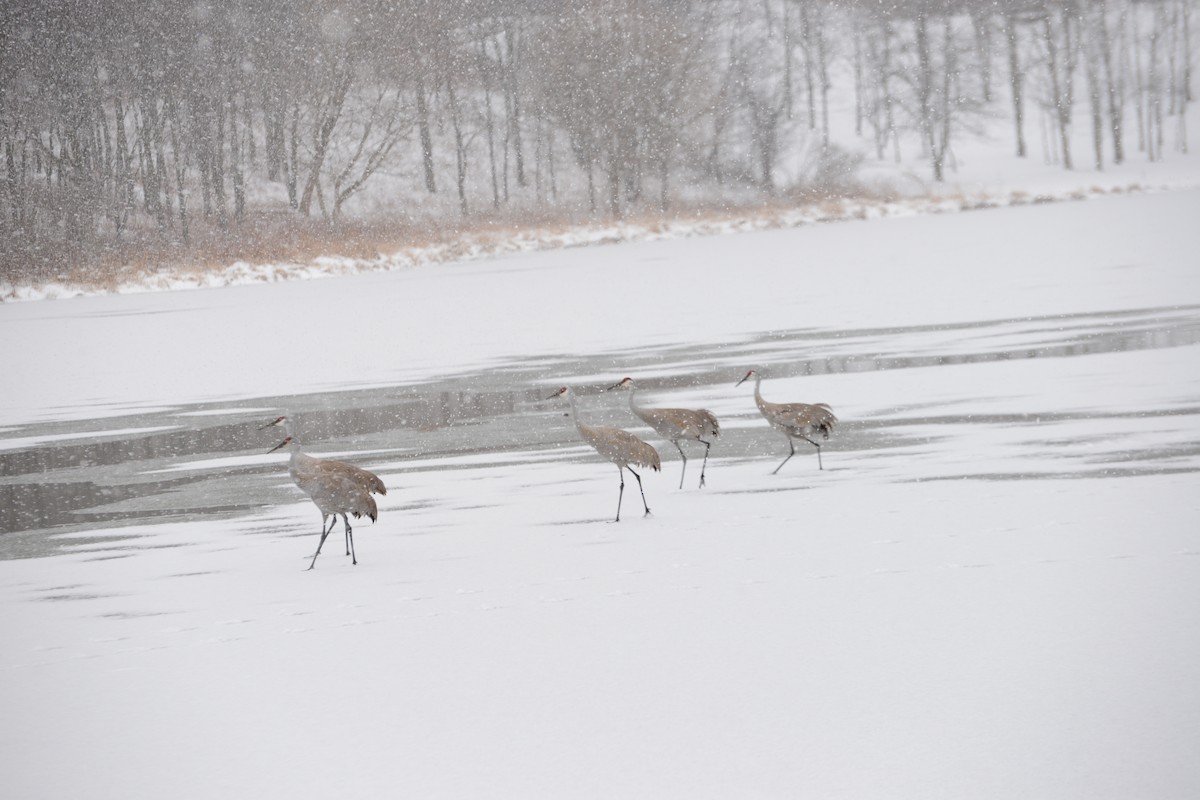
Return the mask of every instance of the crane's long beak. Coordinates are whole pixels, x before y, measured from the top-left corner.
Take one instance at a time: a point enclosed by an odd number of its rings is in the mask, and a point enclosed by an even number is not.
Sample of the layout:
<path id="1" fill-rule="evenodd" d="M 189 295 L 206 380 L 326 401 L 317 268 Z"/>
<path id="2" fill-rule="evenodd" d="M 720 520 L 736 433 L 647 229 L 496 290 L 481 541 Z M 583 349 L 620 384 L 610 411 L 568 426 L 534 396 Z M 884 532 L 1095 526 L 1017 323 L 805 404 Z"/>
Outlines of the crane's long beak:
<path id="1" fill-rule="evenodd" d="M 553 393 L 553 394 L 546 398 L 546 400 L 549 400 L 554 399 L 562 395 L 561 391 L 557 391 Z"/>
<path id="2" fill-rule="evenodd" d="M 256 429 L 260 431 L 278 425 L 278 420 L 274 420 Z"/>
<path id="3" fill-rule="evenodd" d="M 287 437 L 277 445 L 267 452 L 268 454 L 272 453 L 290 443 L 291 439 L 290 437 Z"/>
<path id="4" fill-rule="evenodd" d="M 735 384 L 735 388 L 745 382 L 749 376 L 748 374 L 747 376 L 745 376 Z"/>

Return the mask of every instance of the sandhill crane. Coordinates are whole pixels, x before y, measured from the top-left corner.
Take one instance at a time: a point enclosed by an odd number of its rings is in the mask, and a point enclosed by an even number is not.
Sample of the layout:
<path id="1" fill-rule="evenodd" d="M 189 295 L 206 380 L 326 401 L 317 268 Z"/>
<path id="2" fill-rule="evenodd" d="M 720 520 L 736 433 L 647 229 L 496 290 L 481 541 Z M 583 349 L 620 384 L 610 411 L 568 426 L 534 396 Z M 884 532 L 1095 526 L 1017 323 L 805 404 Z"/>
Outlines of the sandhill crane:
<path id="1" fill-rule="evenodd" d="M 718 419 L 706 409 L 660 408 L 647 408 L 637 402 L 637 387 L 633 379 L 627 377 L 605 391 L 623 388 L 630 389 L 630 407 L 632 412 L 655 430 L 658 434 L 672 443 L 680 453 L 683 463 L 680 485 L 682 490 L 687 459 L 680 443 L 684 439 L 698 441 L 706 446 L 699 485 L 700 489 L 705 486 L 705 470 L 712 439 L 720 435 Z"/>
<path id="2" fill-rule="evenodd" d="M 739 386 L 751 377 L 755 378 L 755 401 L 760 412 L 770 425 L 784 434 L 788 438 L 790 453 L 771 474 L 776 474 L 794 454 L 794 438 L 801 438 L 813 445 L 817 450 L 819 469 L 824 469 L 821 460 L 821 445 L 808 436 L 820 433 L 827 440 L 836 423 L 837 419 L 828 405 L 823 403 L 814 404 L 796 403 L 781 404 L 768 402 L 763 399 L 761 393 L 761 376 L 755 370 L 751 370 L 734 386 Z"/>
<path id="3" fill-rule="evenodd" d="M 651 513 L 646 501 L 639 474 L 631 468 L 631 463 L 658 471 L 662 468 L 659 454 L 653 447 L 627 431 L 614 428 L 584 425 L 579 419 L 574 392 L 568 387 L 562 387 L 547 398 L 547 400 L 565 395 L 570 404 L 572 416 L 582 438 L 602 456 L 617 466 L 620 473 L 620 488 L 616 521 L 619 522 L 624 485 L 624 470 L 628 469 L 638 481 L 646 516 Z"/>
<path id="4" fill-rule="evenodd" d="M 381 479 L 371 472 L 340 461 L 314 458 L 301 452 L 289 419 L 285 416 L 280 416 L 258 429 L 263 430 L 270 427 L 283 426 L 286 432 L 285 439 L 268 452 L 273 452 L 285 446 L 292 448 L 288 471 L 296 485 L 309 495 L 322 514 L 321 538 L 309 568 L 313 569 L 324 542 L 336 523 L 338 514 L 342 517 L 346 539 L 347 555 L 351 555 L 353 564 L 357 564 L 353 544 L 352 529 L 347 518 L 347 513 L 356 517 L 367 516 L 374 522 L 378 515 L 377 506 L 370 494 L 386 495 L 386 488 Z M 324 524 L 331 515 L 328 530 Z"/>

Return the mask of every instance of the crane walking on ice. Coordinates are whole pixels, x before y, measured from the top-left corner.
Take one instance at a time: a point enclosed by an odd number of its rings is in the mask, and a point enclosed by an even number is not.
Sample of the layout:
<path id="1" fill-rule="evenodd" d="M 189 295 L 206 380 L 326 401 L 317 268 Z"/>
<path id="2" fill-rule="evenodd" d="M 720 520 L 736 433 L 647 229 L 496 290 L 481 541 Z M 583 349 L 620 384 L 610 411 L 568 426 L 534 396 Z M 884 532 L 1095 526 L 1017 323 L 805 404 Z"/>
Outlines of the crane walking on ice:
<path id="1" fill-rule="evenodd" d="M 285 439 L 268 452 L 273 452 L 285 446 L 292 448 L 288 471 L 296 485 L 309 495 L 322 514 L 322 533 L 309 569 L 313 569 L 324 542 L 333 529 L 339 513 L 343 521 L 346 539 L 347 555 L 351 555 L 353 564 L 357 564 L 353 543 L 352 529 L 347 518 L 347 513 L 356 517 L 367 516 L 374 522 L 378 515 L 377 506 L 371 494 L 386 495 L 386 487 L 380 478 L 371 472 L 340 461 L 315 458 L 302 453 L 293 432 L 290 420 L 285 416 L 281 416 L 263 426 L 259 430 L 282 425 L 287 433 Z M 327 530 L 324 522 L 332 516 Z"/>
<path id="2" fill-rule="evenodd" d="M 700 489 L 705 486 L 705 472 L 707 459 L 712 442 L 720 433 L 719 423 L 715 416 L 706 409 L 660 408 L 647 408 L 637 402 L 637 387 L 633 379 L 627 377 L 605 391 L 623 388 L 630 389 L 630 407 L 632 412 L 675 446 L 681 455 L 683 466 L 681 473 L 680 489 L 682 489 L 686 471 L 687 457 L 680 444 L 681 440 L 695 440 L 706 446 L 699 484 Z"/>
<path id="3" fill-rule="evenodd" d="M 755 379 L 755 401 L 760 412 L 770 425 L 784 434 L 788 438 L 790 453 L 771 474 L 776 474 L 794 454 L 794 438 L 801 438 L 813 445 L 817 450 L 819 469 L 823 469 L 821 462 L 821 445 L 809 435 L 820 434 L 826 441 L 838 421 L 828 404 L 821 403 L 814 404 L 796 403 L 781 404 L 768 402 L 763 399 L 761 393 L 761 376 L 755 370 L 751 370 L 734 386 L 738 386 L 751 378 Z"/>
<path id="4" fill-rule="evenodd" d="M 548 400 L 565 395 L 570 404 L 572 416 L 582 438 L 602 456 L 617 466 L 620 473 L 620 488 L 616 521 L 620 522 L 620 512 L 624 486 L 624 470 L 628 469 L 638 481 L 646 516 L 651 513 L 646 501 L 639 474 L 629 465 L 633 464 L 659 471 L 661 464 L 659 453 L 651 446 L 629 432 L 615 428 L 585 425 L 579 420 L 574 392 L 568 387 L 562 387 L 547 398 Z"/>

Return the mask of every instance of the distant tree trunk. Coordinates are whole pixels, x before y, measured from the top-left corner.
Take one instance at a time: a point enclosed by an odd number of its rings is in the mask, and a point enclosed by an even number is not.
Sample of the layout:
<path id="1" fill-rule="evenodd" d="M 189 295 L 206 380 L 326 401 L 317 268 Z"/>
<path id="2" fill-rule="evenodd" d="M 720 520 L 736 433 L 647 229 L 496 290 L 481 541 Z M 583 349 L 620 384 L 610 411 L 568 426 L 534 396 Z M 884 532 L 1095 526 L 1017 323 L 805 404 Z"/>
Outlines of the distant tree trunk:
<path id="1" fill-rule="evenodd" d="M 783 75 L 783 92 L 787 120 L 794 119 L 793 54 L 792 50 L 794 46 L 792 39 L 790 5 L 785 3 L 782 8 Z"/>
<path id="2" fill-rule="evenodd" d="M 432 142 L 424 81 L 418 76 L 415 92 L 417 119 L 423 166 L 425 187 L 429 193 L 437 193 L 434 166 Z"/>
<path id="3" fill-rule="evenodd" d="M 1074 91 L 1074 78 L 1078 57 L 1078 49 L 1077 36 L 1074 31 L 1074 22 L 1076 18 L 1077 9 L 1066 3 L 1062 8 L 1060 13 L 1064 45 L 1064 68 L 1065 74 L 1063 91 L 1068 110 L 1073 109 Z"/>
<path id="4" fill-rule="evenodd" d="M 939 131 L 933 142 L 931 151 L 934 179 L 938 182 L 943 182 L 946 156 L 949 150 L 953 126 L 954 104 L 952 81 L 957 69 L 957 59 L 950 15 L 945 15 L 943 19 L 943 34 L 942 85 L 940 90 Z"/>
<path id="5" fill-rule="evenodd" d="M 557 183 L 555 163 L 555 144 L 554 129 L 551 125 L 546 132 L 546 147 L 545 145 L 547 168 L 549 173 L 550 191 L 551 200 L 557 202 L 558 198 L 557 191 Z"/>
<path id="6" fill-rule="evenodd" d="M 1114 74 L 1110 37 L 1107 19 L 1106 0 L 1099 0 L 1098 14 L 1099 36 L 1102 63 L 1107 91 L 1109 126 L 1113 143 L 1113 162 L 1120 165 L 1123 161 L 1122 125 L 1123 119 L 1123 89 L 1118 82 L 1122 80 L 1119 71 Z M 1121 13 L 1120 30 L 1124 32 L 1124 9 Z"/>
<path id="7" fill-rule="evenodd" d="M 972 8 L 970 14 L 973 25 L 983 98 L 984 102 L 990 102 L 992 98 L 991 80 L 991 72 L 992 50 L 991 11 L 980 8 Z"/>
<path id="8" fill-rule="evenodd" d="M 605 168 L 607 174 L 608 190 L 608 202 L 610 214 L 614 220 L 620 220 L 622 215 L 620 199 L 620 172 L 616 158 L 611 153 Z"/>
<path id="9" fill-rule="evenodd" d="M 1097 22 L 1093 15 L 1091 29 L 1083 28 L 1085 69 L 1091 116 L 1095 166 L 1097 170 L 1103 170 L 1103 141 L 1104 119 L 1097 50 L 1098 46 L 1097 39 L 1105 37 L 1103 17 Z"/>
<path id="10" fill-rule="evenodd" d="M 179 212 L 181 240 L 185 246 L 189 243 L 189 219 L 187 211 L 185 185 L 186 163 L 180 145 L 178 134 L 179 123 L 176 102 L 173 95 L 168 95 L 167 106 L 171 131 L 172 154 L 175 168 L 176 188 Z"/>
<path id="11" fill-rule="evenodd" d="M 272 97 L 265 85 L 262 90 L 261 98 L 264 126 L 265 159 L 267 171 L 267 180 L 277 182 L 283 159 L 283 123 L 282 98 Z"/>
<path id="12" fill-rule="evenodd" d="M 589 206 L 589 213 L 595 215 L 597 210 L 596 189 L 594 175 L 594 162 L 589 162 L 587 166 L 587 179 Z"/>
<path id="13" fill-rule="evenodd" d="M 1161 158 L 1162 130 L 1161 98 L 1159 89 L 1158 60 L 1159 29 L 1157 13 L 1149 35 L 1149 50 L 1147 58 L 1146 84 L 1147 98 L 1147 149 L 1149 160 L 1154 161 Z"/>
<path id="14" fill-rule="evenodd" d="M 156 161 L 156 170 L 158 190 L 162 199 L 161 207 L 165 223 L 165 229 L 173 230 L 175 225 L 174 210 L 170 189 L 170 181 L 166 158 L 165 131 L 167 121 L 164 114 L 165 110 L 165 102 L 162 110 L 158 108 L 159 98 L 155 97 L 153 101 L 155 105 L 155 127 L 156 131 L 155 138 L 154 156 Z"/>
<path id="15" fill-rule="evenodd" d="M 525 160 L 520 121 L 522 115 L 517 71 L 518 57 L 518 37 L 513 23 L 506 27 L 506 41 L 508 53 L 508 63 L 505 73 L 506 115 L 508 131 L 507 138 L 511 138 L 515 160 L 515 173 L 518 186 L 523 188 L 527 182 L 525 171 Z M 507 169 L 504 177 L 507 182 Z"/>
<path id="16" fill-rule="evenodd" d="M 460 205 L 460 209 L 463 216 L 468 215 L 469 209 L 465 187 L 467 171 L 467 144 L 461 121 L 461 115 L 456 94 L 454 88 L 453 80 L 447 78 L 447 97 L 450 110 L 455 142 L 456 164 L 456 182 Z"/>
<path id="17" fill-rule="evenodd" d="M 237 98 L 234 87 L 230 86 L 228 96 L 231 171 L 234 199 L 234 219 L 238 224 L 245 218 L 245 193 L 240 134 L 237 122 L 238 116 Z"/>
<path id="18" fill-rule="evenodd" d="M 1192 44 L 1190 30 L 1190 20 L 1192 5 L 1188 0 L 1181 0 L 1183 56 L 1182 79 L 1182 97 L 1184 105 L 1194 101 L 1191 78 L 1192 72 Z"/>
<path id="19" fill-rule="evenodd" d="M 829 91 L 832 87 L 829 76 L 828 51 L 825 24 L 825 11 L 818 7 L 816 14 L 817 23 L 816 28 L 818 63 L 818 76 L 820 83 L 821 99 L 822 147 L 828 149 L 830 132 L 829 121 Z"/>
<path id="20" fill-rule="evenodd" d="M 893 142 L 894 160 L 897 164 L 901 162 L 901 156 L 899 136 L 896 126 L 894 111 L 894 101 L 891 89 L 892 63 L 891 58 L 892 39 L 894 35 L 893 23 L 888 18 L 883 27 L 882 62 L 881 77 L 887 130 Z"/>
<path id="21" fill-rule="evenodd" d="M 134 204 L 133 174 L 129 164 L 129 153 L 125 127 L 125 112 L 124 107 L 120 99 L 115 99 L 116 117 L 116 131 L 117 165 L 118 205 L 115 229 L 116 238 L 120 239 L 130 212 Z M 47 178 L 51 174 L 48 169 Z"/>
<path id="22" fill-rule="evenodd" d="M 1073 169 L 1070 147 L 1070 129 L 1071 103 L 1064 91 L 1059 69 L 1058 45 L 1050 14 L 1045 14 L 1043 18 L 1044 42 L 1047 52 L 1047 67 L 1051 81 L 1051 101 L 1059 135 L 1062 160 L 1065 169 Z M 1067 83 L 1069 86 L 1070 80 L 1068 71 Z"/>
<path id="23" fill-rule="evenodd" d="M 810 130 L 815 130 L 817 126 L 816 101 L 816 91 L 813 71 L 812 56 L 813 49 L 812 36 L 812 26 L 810 21 L 808 0 L 801 0 L 800 4 L 801 24 L 801 41 L 804 54 L 804 66 L 808 116 L 808 126 Z"/>
<path id="24" fill-rule="evenodd" d="M 1177 110 L 1177 147 L 1181 153 L 1189 153 L 1187 127 L 1187 105 L 1192 101 L 1190 83 L 1191 59 L 1190 24 L 1190 4 L 1185 0 L 1180 0 L 1180 13 L 1182 28 L 1181 34 L 1182 40 L 1182 72 L 1178 89 L 1179 96 Z"/>
<path id="25" fill-rule="evenodd" d="M 299 151 L 300 142 L 299 131 L 299 122 L 300 110 L 298 101 L 293 103 L 288 140 L 289 145 L 287 155 L 284 161 L 285 173 L 285 186 L 288 194 L 289 206 L 294 210 L 298 210 L 299 206 L 298 191 Z"/>
<path id="26" fill-rule="evenodd" d="M 545 196 L 543 182 L 543 175 L 545 155 L 545 142 L 544 127 L 540 118 L 536 116 L 534 121 L 533 164 L 533 177 L 536 201 L 540 207 L 545 201 Z"/>
<path id="27" fill-rule="evenodd" d="M 919 123 L 924 153 L 932 159 L 934 155 L 934 139 L 932 99 L 932 71 L 926 12 L 923 6 L 916 11 L 915 34 L 918 63 L 917 92 Z"/>
<path id="28" fill-rule="evenodd" d="M 161 163 L 157 157 L 161 149 L 161 123 L 157 106 L 157 98 L 146 93 L 139 104 L 141 109 L 140 153 L 143 165 L 142 181 L 146 212 L 154 219 L 160 235 L 166 233 L 168 226 L 164 200 L 162 195 L 163 187 L 163 176 L 160 171 Z"/>
<path id="29" fill-rule="evenodd" d="M 1132 27 L 1132 42 L 1129 46 L 1130 57 L 1133 63 L 1135 84 L 1137 88 L 1137 94 L 1135 106 L 1138 125 L 1138 149 L 1146 152 L 1148 145 L 1148 123 L 1146 111 L 1146 84 L 1142 69 L 1140 28 L 1138 18 L 1138 11 L 1135 6 L 1129 15 L 1130 22 Z M 1153 161 L 1152 147 L 1150 157 Z"/>
<path id="30" fill-rule="evenodd" d="M 861 138 L 863 130 L 864 108 L 865 103 L 864 95 L 862 36 L 861 31 L 857 29 L 851 32 L 854 42 L 854 54 L 853 67 L 855 102 L 855 134 Z"/>
<path id="31" fill-rule="evenodd" d="M 15 228 L 20 226 L 23 215 L 24 207 L 22 185 L 24 181 L 19 181 L 12 139 L 5 141 L 5 153 L 6 181 L 8 185 L 8 194 L 11 224 Z"/>
<path id="32" fill-rule="evenodd" d="M 218 223 L 223 229 L 228 223 L 227 196 L 225 190 L 224 148 L 225 134 L 225 106 L 217 97 L 217 102 L 212 103 L 216 108 L 213 146 L 210 150 L 210 166 L 214 200 L 217 214 Z"/>
<path id="33" fill-rule="evenodd" d="M 492 106 L 491 90 L 488 86 L 485 77 L 484 90 L 485 121 L 493 198 L 493 209 L 498 210 L 500 206 L 500 192 L 495 145 L 494 116 Z"/>
<path id="34" fill-rule="evenodd" d="M 870 77 L 871 96 L 867 116 L 872 128 L 877 160 L 883 161 L 887 140 L 887 130 L 883 115 L 883 92 L 881 43 L 877 34 L 873 32 L 867 35 L 865 58 Z"/>
<path id="35" fill-rule="evenodd" d="M 666 213 L 669 209 L 669 199 L 670 159 L 666 156 L 659 157 L 659 177 L 660 197 L 659 208 L 662 213 Z"/>
<path id="36" fill-rule="evenodd" d="M 1160 8 L 1159 14 L 1165 23 L 1170 36 L 1166 49 L 1167 53 L 1167 91 L 1168 115 L 1175 115 L 1177 104 L 1177 62 L 1176 53 L 1178 49 L 1178 32 L 1179 24 L 1177 7 L 1172 7 L 1170 11 L 1171 16 L 1168 23 L 1166 16 L 1167 12 L 1165 8 Z"/>
<path id="37" fill-rule="evenodd" d="M 497 63 L 500 69 L 500 86 L 502 93 L 505 123 L 505 128 L 502 143 L 502 162 L 500 168 L 500 175 L 503 200 L 506 205 L 510 199 L 510 187 L 509 183 L 510 165 L 510 154 L 514 146 L 514 127 L 512 123 L 513 112 L 509 65 L 506 64 L 502 48 L 497 42 L 495 46 Z"/>
<path id="38" fill-rule="evenodd" d="M 1016 13 L 1011 9 L 1005 12 L 1005 22 L 1008 51 L 1009 79 L 1011 91 L 1016 139 L 1016 156 L 1024 158 L 1027 154 L 1027 150 L 1024 132 L 1023 70 L 1020 61 L 1018 44 L 1019 38 Z"/>

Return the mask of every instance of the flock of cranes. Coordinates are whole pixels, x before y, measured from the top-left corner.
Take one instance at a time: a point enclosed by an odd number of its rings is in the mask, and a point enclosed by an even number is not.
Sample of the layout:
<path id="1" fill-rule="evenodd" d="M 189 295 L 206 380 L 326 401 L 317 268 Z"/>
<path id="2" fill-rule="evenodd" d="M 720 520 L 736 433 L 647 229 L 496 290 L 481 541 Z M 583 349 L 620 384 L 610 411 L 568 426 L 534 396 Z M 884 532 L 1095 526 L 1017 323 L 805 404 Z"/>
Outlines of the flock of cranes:
<path id="1" fill-rule="evenodd" d="M 378 509 L 372 494 L 386 495 L 386 486 L 376 474 L 341 461 L 315 458 L 301 452 L 290 421 L 286 416 L 280 416 L 260 428 L 284 427 L 286 437 L 268 453 L 290 446 L 289 474 L 298 487 L 307 494 L 322 513 L 321 537 L 308 569 L 313 569 L 325 541 L 341 515 L 343 523 L 347 555 L 357 564 L 349 516 L 377 519 Z M 627 469 L 636 479 L 646 515 L 650 513 L 640 475 L 633 466 L 661 471 L 661 457 L 655 448 L 632 433 L 619 428 L 587 425 L 578 416 L 575 393 L 565 385 L 545 399 L 565 398 L 569 403 L 573 420 L 582 439 L 619 470 L 620 482 L 617 511 L 615 521 L 619 522 L 625 484 L 624 474 Z M 688 459 L 680 442 L 695 441 L 705 446 L 699 486 L 704 488 L 707 459 L 713 440 L 720 435 L 719 421 L 706 409 L 650 408 L 637 402 L 635 381 L 627 377 L 603 391 L 629 389 L 631 412 L 679 450 L 683 464 L 680 483 L 682 489 Z M 820 444 L 814 437 L 828 439 L 838 421 L 828 404 L 770 403 L 761 396 L 761 374 L 751 369 L 735 386 L 754 378 L 756 406 L 769 425 L 784 434 L 789 444 L 789 454 L 771 474 L 776 474 L 795 453 L 795 439 L 802 439 L 816 448 L 819 469 L 823 469 Z"/>

